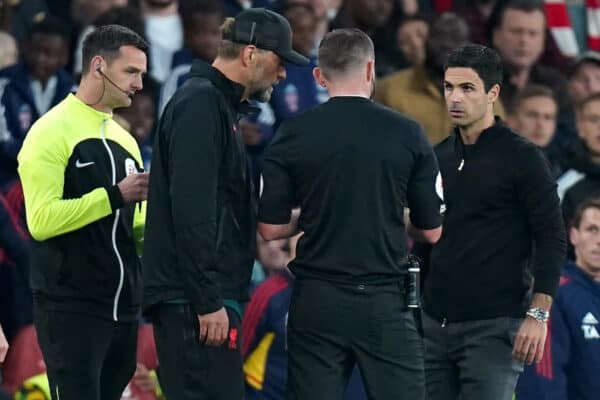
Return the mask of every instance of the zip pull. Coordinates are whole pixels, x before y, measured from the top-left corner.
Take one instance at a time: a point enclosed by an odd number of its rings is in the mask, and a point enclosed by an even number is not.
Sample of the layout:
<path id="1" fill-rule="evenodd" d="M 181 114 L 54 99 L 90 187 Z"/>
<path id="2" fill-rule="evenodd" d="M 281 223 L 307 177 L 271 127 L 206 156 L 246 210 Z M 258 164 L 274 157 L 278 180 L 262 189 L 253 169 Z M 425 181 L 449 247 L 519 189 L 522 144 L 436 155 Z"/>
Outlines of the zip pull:
<path id="1" fill-rule="evenodd" d="M 445 318 L 443 318 L 441 325 L 442 328 L 445 328 L 447 323 L 447 319 Z"/>
<path id="2" fill-rule="evenodd" d="M 461 161 L 458 167 L 458 171 L 462 171 L 464 164 L 464 159 L 461 159 Z"/>

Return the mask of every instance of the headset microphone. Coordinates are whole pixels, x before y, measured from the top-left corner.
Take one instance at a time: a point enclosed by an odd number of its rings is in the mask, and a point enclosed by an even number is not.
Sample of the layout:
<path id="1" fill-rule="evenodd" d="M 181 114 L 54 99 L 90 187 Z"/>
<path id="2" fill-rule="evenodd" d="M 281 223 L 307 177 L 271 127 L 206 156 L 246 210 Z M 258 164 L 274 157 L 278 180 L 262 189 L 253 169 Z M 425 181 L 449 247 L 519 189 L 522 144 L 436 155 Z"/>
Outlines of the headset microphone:
<path id="1" fill-rule="evenodd" d="M 126 95 L 131 98 L 132 96 L 132 94 L 128 91 L 124 90 L 115 83 L 104 73 L 102 71 L 100 67 L 99 66 L 96 70 L 97 72 L 101 74 L 101 76 L 107 80 L 108 80 L 108 82 L 120 91 Z"/>

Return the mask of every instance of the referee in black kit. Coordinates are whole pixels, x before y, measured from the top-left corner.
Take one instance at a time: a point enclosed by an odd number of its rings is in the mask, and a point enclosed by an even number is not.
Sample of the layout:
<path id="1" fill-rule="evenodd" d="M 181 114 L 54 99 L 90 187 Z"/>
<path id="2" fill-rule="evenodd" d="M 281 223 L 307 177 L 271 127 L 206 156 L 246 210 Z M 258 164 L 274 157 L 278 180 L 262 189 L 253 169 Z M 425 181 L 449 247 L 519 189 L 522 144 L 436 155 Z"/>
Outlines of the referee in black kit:
<path id="1" fill-rule="evenodd" d="M 415 236 L 432 243 L 439 239 L 441 222 L 434 184 L 438 169 L 434 154 L 417 123 L 370 100 L 375 78 L 373 42 L 365 33 L 355 29 L 339 29 L 327 34 L 319 46 L 319 67 L 314 70 L 315 80 L 329 91 L 330 100 L 322 105 L 284 123 L 266 153 L 263 172 L 264 185 L 259 212 L 259 233 L 268 240 L 286 237 L 300 231 L 305 232 L 298 242 L 297 257 L 289 267 L 297 277 L 291 301 L 288 325 L 289 374 L 287 398 L 303 400 L 340 399 L 354 365 L 358 363 L 370 399 L 424 399 L 424 376 L 421 344 L 412 313 L 405 305 L 406 241 L 403 211 L 408 206 Z M 299 218 L 291 218 L 291 210 L 298 206 L 301 210 Z"/>

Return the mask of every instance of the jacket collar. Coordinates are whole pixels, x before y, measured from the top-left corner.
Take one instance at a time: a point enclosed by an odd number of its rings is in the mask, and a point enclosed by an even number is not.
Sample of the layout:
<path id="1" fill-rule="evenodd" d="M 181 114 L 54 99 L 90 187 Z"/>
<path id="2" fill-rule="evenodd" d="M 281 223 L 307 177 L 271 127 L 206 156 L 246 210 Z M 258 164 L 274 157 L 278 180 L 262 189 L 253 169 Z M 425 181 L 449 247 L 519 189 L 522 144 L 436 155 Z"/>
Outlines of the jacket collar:
<path id="1" fill-rule="evenodd" d="M 481 134 L 479 138 L 476 143 L 477 144 L 483 141 L 482 139 L 487 140 L 492 137 L 493 137 L 495 132 L 497 132 L 502 129 L 508 129 L 507 125 L 504 122 L 499 116 L 495 116 L 495 121 L 493 125 L 485 129 Z M 463 144 L 461 135 L 458 126 L 453 127 L 453 135 L 455 138 L 455 142 L 458 143 Z"/>
<path id="2" fill-rule="evenodd" d="M 242 97 L 245 90 L 244 86 L 227 78 L 222 72 L 202 60 L 196 59 L 192 64 L 190 72 L 190 78 L 195 77 L 200 77 L 208 80 L 217 87 L 218 90 L 222 92 L 232 107 L 238 112 L 244 114 L 249 114 L 256 110 L 256 107 L 252 107 L 247 100 L 242 101 Z"/>
<path id="3" fill-rule="evenodd" d="M 112 118 L 112 113 L 105 113 L 97 110 L 80 100 L 74 93 L 69 93 L 65 100 L 70 107 L 77 108 L 79 112 L 87 114 L 91 118 L 96 119 L 100 122 Z"/>

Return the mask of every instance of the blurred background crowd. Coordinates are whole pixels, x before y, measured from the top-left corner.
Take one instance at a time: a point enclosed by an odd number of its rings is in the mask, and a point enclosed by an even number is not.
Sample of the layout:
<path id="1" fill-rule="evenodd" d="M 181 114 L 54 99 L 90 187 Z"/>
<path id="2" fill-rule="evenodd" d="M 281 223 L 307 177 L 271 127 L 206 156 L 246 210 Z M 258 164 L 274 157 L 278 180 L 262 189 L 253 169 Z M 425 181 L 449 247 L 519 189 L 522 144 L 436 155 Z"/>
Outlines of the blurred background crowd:
<path id="1" fill-rule="evenodd" d="M 222 21 L 248 7 L 268 7 L 286 16 L 294 33 L 293 48 L 311 59 L 310 66 L 287 65 L 287 78 L 276 86 L 269 104 L 256 104 L 261 112 L 239 122 L 258 189 L 262 154 L 283 120 L 328 100 L 326 91 L 314 82 L 312 74 L 318 42 L 327 31 L 341 27 L 356 27 L 367 33 L 375 42 L 377 78 L 374 100 L 408 115 L 420 122 L 432 146 L 440 142 L 453 131 L 443 97 L 443 67 L 449 50 L 471 41 L 496 48 L 505 64 L 505 77 L 496 111 L 515 130 L 540 147 L 547 156 L 558 185 L 565 221 L 568 225 L 579 202 L 600 194 L 600 52 L 600 0 L 269 0 L 0 0 L 0 323 L 12 347 L 2 371 L 4 391 L 23 399 L 44 394 L 43 361 L 35 343 L 28 279 L 28 244 L 30 239 L 25 222 L 23 196 L 16 171 L 16 156 L 32 123 L 76 88 L 82 67 L 81 46 L 84 37 L 100 25 L 121 23 L 143 36 L 150 44 L 148 72 L 143 89 L 135 95 L 131 107 L 115 111 L 114 118 L 131 132 L 140 145 L 146 169 L 150 170 L 153 128 L 166 103 L 186 78 L 195 57 L 210 63 L 216 55 Z M 285 380 L 285 319 L 293 278 L 284 268 L 294 253 L 294 239 L 265 242 L 257 237 L 259 250 L 253 276 L 254 294 L 244 321 L 244 356 L 249 398 L 281 398 Z M 158 367 L 150 328 L 141 324 L 138 372 L 122 398 L 160 398 Z M 348 396 L 363 399 L 359 379 L 352 379 Z M 589 366 L 600 374 L 600 366 Z"/>

